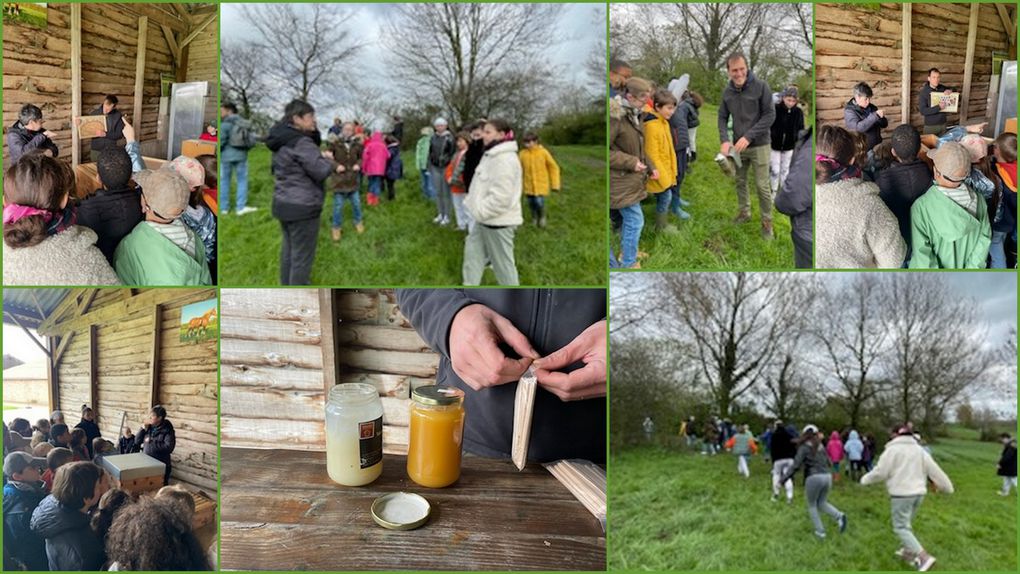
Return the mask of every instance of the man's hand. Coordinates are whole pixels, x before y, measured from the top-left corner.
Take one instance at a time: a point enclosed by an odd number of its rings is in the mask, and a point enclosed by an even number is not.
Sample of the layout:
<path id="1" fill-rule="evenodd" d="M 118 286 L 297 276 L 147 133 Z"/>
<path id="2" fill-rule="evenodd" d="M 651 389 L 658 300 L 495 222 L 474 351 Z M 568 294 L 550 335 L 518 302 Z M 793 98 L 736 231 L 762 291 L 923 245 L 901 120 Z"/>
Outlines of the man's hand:
<path id="1" fill-rule="evenodd" d="M 105 130 L 100 130 L 102 131 L 96 132 L 98 133 L 97 137 L 106 137 L 107 133 Z"/>
<path id="2" fill-rule="evenodd" d="M 518 380 L 538 355 L 524 335 L 507 319 L 484 305 L 472 304 L 460 310 L 455 316 L 450 328 L 449 349 L 452 366 L 457 375 L 475 390 L 504 384 Z M 523 358 L 513 359 L 506 356 L 499 347 L 499 343 L 506 343 Z"/>
<path id="3" fill-rule="evenodd" d="M 741 137 L 736 143 L 733 147 L 737 153 L 741 153 L 750 145 L 750 141 L 745 138 L 746 137 Z"/>
<path id="4" fill-rule="evenodd" d="M 545 357 L 535 360 L 535 372 L 538 383 L 564 401 L 570 401 L 602 397 L 606 395 L 606 352 L 607 322 L 603 320 L 592 324 L 567 345 Z M 556 371 L 579 361 L 583 362 L 585 366 L 569 373 Z"/>
<path id="5" fill-rule="evenodd" d="M 56 133 L 49 130 L 45 130 L 43 133 L 44 136 L 50 139 L 56 137 Z"/>
<path id="6" fill-rule="evenodd" d="M 731 142 L 726 141 L 728 142 L 724 142 L 721 144 L 720 153 L 724 156 L 729 156 L 730 149 L 732 146 Z"/>
<path id="7" fill-rule="evenodd" d="M 337 167 L 336 172 L 338 173 L 342 173 L 347 170 L 346 169 L 344 165 L 340 164 Z"/>
<path id="8" fill-rule="evenodd" d="M 650 178 L 651 180 L 656 181 L 659 179 L 659 173 L 657 169 L 653 169 L 651 173 Z"/>
<path id="9" fill-rule="evenodd" d="M 642 172 L 646 170 L 647 169 L 647 165 L 639 160 L 636 163 L 634 170 L 636 172 Z"/>
<path id="10" fill-rule="evenodd" d="M 322 157 L 332 160 L 334 158 L 333 154 L 331 150 L 322 150 L 321 153 Z"/>
<path id="11" fill-rule="evenodd" d="M 952 90 L 950 89 L 946 89 L 944 92 L 945 96 L 946 94 L 947 96 L 952 94 Z"/>

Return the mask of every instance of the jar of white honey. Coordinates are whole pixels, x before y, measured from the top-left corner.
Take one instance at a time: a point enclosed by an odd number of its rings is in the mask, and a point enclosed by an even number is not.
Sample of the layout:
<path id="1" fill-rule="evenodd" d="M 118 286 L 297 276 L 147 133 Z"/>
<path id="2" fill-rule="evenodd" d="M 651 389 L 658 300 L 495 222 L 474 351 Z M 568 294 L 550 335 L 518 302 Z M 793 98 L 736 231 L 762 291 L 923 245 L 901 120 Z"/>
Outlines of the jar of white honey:
<path id="1" fill-rule="evenodd" d="M 359 383 L 338 384 L 330 390 L 325 410 L 325 422 L 328 474 L 333 481 L 346 486 L 361 486 L 371 483 L 379 477 L 382 471 L 382 427 L 383 407 L 375 386 Z"/>

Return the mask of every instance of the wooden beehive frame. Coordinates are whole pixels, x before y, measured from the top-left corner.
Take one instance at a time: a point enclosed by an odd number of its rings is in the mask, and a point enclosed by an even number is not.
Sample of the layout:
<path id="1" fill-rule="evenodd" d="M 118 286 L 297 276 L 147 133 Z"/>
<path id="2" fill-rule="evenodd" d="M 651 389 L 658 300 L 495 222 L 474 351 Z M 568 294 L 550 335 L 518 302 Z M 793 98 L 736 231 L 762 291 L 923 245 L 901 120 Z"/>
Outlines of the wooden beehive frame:
<path id="1" fill-rule="evenodd" d="M 607 510 L 607 481 L 605 471 L 600 467 L 589 461 L 581 460 L 561 460 L 544 464 L 547 470 L 565 486 L 600 522 L 604 530 Z"/>
<path id="2" fill-rule="evenodd" d="M 523 470 L 526 464 L 529 444 L 535 396 L 537 387 L 537 381 L 532 368 L 529 368 L 518 382 L 515 398 L 515 403 L 512 445 L 512 460 L 519 471 Z"/>

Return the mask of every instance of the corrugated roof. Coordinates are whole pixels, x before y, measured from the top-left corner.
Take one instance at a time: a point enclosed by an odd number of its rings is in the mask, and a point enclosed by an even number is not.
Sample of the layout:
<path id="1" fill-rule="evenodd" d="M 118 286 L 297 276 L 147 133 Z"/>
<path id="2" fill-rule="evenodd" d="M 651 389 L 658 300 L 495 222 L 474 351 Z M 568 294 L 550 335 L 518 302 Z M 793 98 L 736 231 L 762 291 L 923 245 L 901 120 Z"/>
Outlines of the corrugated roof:
<path id="1" fill-rule="evenodd" d="M 11 319 L 9 314 L 16 316 L 18 321 L 25 327 L 34 329 L 43 321 L 45 317 L 50 315 L 69 293 L 70 289 L 62 288 L 3 288 L 3 322 L 9 324 L 16 324 Z M 40 318 L 40 306 L 44 316 Z"/>

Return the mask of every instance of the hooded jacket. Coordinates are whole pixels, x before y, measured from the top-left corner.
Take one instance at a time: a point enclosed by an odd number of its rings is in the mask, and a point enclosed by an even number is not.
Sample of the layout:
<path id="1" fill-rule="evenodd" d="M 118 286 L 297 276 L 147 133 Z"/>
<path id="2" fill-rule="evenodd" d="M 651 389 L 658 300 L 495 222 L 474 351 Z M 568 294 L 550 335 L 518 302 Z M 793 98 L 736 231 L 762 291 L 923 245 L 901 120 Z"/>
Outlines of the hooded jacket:
<path id="1" fill-rule="evenodd" d="M 146 222 L 140 222 L 132 232 L 121 241 L 115 252 L 114 263 L 118 276 L 125 285 L 152 286 L 181 286 L 210 285 L 212 281 L 206 258 L 205 246 L 200 237 L 191 229 L 185 226 L 188 233 L 192 235 L 196 246 L 194 256 L 190 255 L 154 229 Z"/>
<path id="2" fill-rule="evenodd" d="M 979 195 L 976 202 L 977 216 L 972 216 L 962 207 L 942 192 L 935 184 L 928 191 L 914 202 L 911 208 L 912 247 L 913 251 L 910 262 L 910 269 L 940 268 L 945 269 L 984 269 L 991 241 L 991 231 L 986 203 Z"/>
<path id="3" fill-rule="evenodd" d="M 46 495 L 42 482 L 35 484 L 11 481 L 3 486 L 4 548 L 31 571 L 49 570 L 44 538 L 32 531 L 30 525 L 33 513 Z"/>
<path id="4" fill-rule="evenodd" d="M 516 141 L 506 141 L 495 145 L 485 152 L 475 172 L 464 204 L 476 222 L 486 226 L 500 227 L 520 225 L 523 221 L 521 205 L 522 171 L 517 155 L 518 149 Z"/>
<path id="5" fill-rule="evenodd" d="M 373 133 L 365 144 L 362 156 L 362 170 L 365 176 L 385 176 L 386 164 L 389 157 L 389 152 L 382 138 L 382 133 L 377 131 Z"/>
<path id="6" fill-rule="evenodd" d="M 727 442 L 725 446 L 730 449 L 732 449 L 732 453 L 739 456 L 757 454 L 757 445 L 753 435 L 748 431 L 734 434 Z"/>
<path id="7" fill-rule="evenodd" d="M 860 438 L 858 432 L 855 430 L 851 430 L 848 438 L 844 446 L 847 459 L 851 461 L 863 461 L 864 445 Z"/>
<path id="8" fill-rule="evenodd" d="M 895 497 L 918 496 L 926 494 L 928 480 L 932 481 L 939 491 L 950 493 L 954 491 L 952 482 L 930 455 L 917 441 L 913 436 L 896 436 L 887 444 L 874 469 L 863 476 L 859 482 L 864 486 L 884 482 L 889 495 Z"/>
<path id="9" fill-rule="evenodd" d="M 386 146 L 388 153 L 388 159 L 385 168 L 385 177 L 389 180 L 395 181 L 403 178 L 403 161 L 400 152 L 399 143 L 393 143 Z"/>
<path id="10" fill-rule="evenodd" d="M 140 203 L 140 191 L 136 186 L 113 190 L 99 189 L 96 194 L 83 200 L 77 209 L 79 225 L 92 229 L 98 236 L 97 246 L 106 258 L 112 263 L 117 245 L 144 219 Z"/>
<path id="11" fill-rule="evenodd" d="M 878 185 L 855 178 L 816 185 L 817 208 L 816 213 L 816 268 L 901 268 L 906 255 L 906 246 L 899 232 L 898 222 L 880 198 Z"/>
<path id="12" fill-rule="evenodd" d="M 123 132 L 124 124 L 122 112 L 115 108 L 109 114 L 105 114 L 106 118 L 106 136 L 102 137 L 93 138 L 90 144 L 93 151 L 99 152 L 116 147 L 118 142 L 124 137 Z M 92 111 L 90 115 L 104 115 L 102 105 Z"/>
<path id="13" fill-rule="evenodd" d="M 773 460 L 793 459 L 796 455 L 797 448 L 793 441 L 793 437 L 785 427 L 781 427 L 772 431 L 769 446 L 770 453 Z"/>
<path id="14" fill-rule="evenodd" d="M 657 180 L 650 179 L 646 180 L 646 190 L 655 195 L 675 186 L 678 178 L 678 165 L 676 152 L 669 122 L 656 111 L 648 109 L 641 116 L 644 134 L 645 154 L 657 168 L 659 176 Z"/>
<path id="15" fill-rule="evenodd" d="M 844 106 L 844 119 L 846 127 L 849 131 L 862 133 L 866 139 L 866 149 L 870 150 L 882 142 L 881 130 L 888 126 L 888 119 L 877 115 L 878 108 L 872 103 L 865 108 L 860 107 L 852 97 Z"/>
<path id="16" fill-rule="evenodd" d="M 323 182 L 335 171 L 335 163 L 322 156 L 319 148 L 320 136 L 318 132 L 303 132 L 286 122 L 279 122 L 271 128 L 266 141 L 267 147 L 273 152 L 272 169 L 275 179 L 272 212 L 273 216 L 282 221 L 297 221 L 318 218 L 321 213 L 324 200 Z"/>
<path id="17" fill-rule="evenodd" d="M 44 134 L 44 131 L 29 131 L 19 119 L 9 128 L 6 136 L 6 140 L 9 148 L 9 155 L 11 164 L 17 162 L 24 153 L 40 150 L 50 150 L 54 158 L 58 156 L 58 146 Z"/>
<path id="18" fill-rule="evenodd" d="M 90 527 L 88 515 L 77 509 L 69 508 L 58 502 L 54 496 L 50 495 L 43 499 L 34 512 L 31 521 L 31 530 L 44 539 L 50 571 L 95 571 L 100 569 L 105 559 L 105 553 L 101 541 Z"/>
<path id="19" fill-rule="evenodd" d="M 424 135 L 417 140 L 416 147 L 415 161 L 416 167 L 419 171 L 428 169 L 428 157 L 431 139 L 430 136 Z"/>
<path id="20" fill-rule="evenodd" d="M 689 97 L 681 100 L 674 113 L 669 120 L 669 124 L 672 130 L 674 148 L 677 154 L 685 153 L 690 146 L 690 129 L 697 127 L 698 123 L 698 111 Z"/>
<path id="21" fill-rule="evenodd" d="M 738 88 L 731 79 L 724 90 L 718 113 L 718 126 L 720 137 L 720 143 L 738 141 L 742 136 L 750 142 L 749 148 L 770 144 L 770 129 L 775 119 L 775 110 L 772 100 L 772 91 L 765 81 L 757 79 L 753 73 L 749 71 L 744 85 Z M 728 124 L 732 116 L 732 141 L 729 134 Z"/>
<path id="22" fill-rule="evenodd" d="M 530 148 L 525 148 L 519 152 L 519 158 L 522 166 L 523 184 L 524 195 L 535 196 L 548 196 L 551 190 L 559 190 L 561 186 L 560 175 L 560 168 L 548 150 L 540 144 L 537 143 Z"/>
<path id="23" fill-rule="evenodd" d="M 810 128 L 800 135 L 791 160 L 787 177 L 774 199 L 775 206 L 778 211 L 790 217 L 794 241 L 804 247 L 806 259 L 810 262 L 813 237 L 813 203 L 814 195 L 812 141 L 812 130 Z"/>
<path id="24" fill-rule="evenodd" d="M 901 235 L 905 241 L 909 250 L 911 246 L 911 234 L 910 211 L 914 201 L 926 192 L 932 183 L 932 172 L 930 167 L 919 158 L 905 163 L 896 162 L 886 168 L 879 171 L 875 179 L 880 191 L 880 197 L 898 221 Z"/>
<path id="25" fill-rule="evenodd" d="M 1017 447 L 1016 440 L 1012 440 L 1005 445 L 1001 454 L 997 467 L 997 475 L 1007 477 L 1017 477 Z M 5 503 L 6 505 L 6 496 Z"/>
<path id="26" fill-rule="evenodd" d="M 818 474 L 828 474 L 831 468 L 831 464 L 824 447 L 820 444 L 814 445 L 810 440 L 806 440 L 798 446 L 793 465 L 781 479 L 780 484 L 784 483 L 795 475 L 803 467 L 805 480 L 810 476 Z"/>
<path id="27" fill-rule="evenodd" d="M 233 131 L 240 121 L 248 122 L 236 114 L 231 114 L 222 118 L 220 122 L 220 132 L 219 136 L 220 148 L 220 161 L 223 163 L 239 163 L 247 160 L 248 150 L 234 147 L 229 145 L 230 138 Z"/>
<path id="28" fill-rule="evenodd" d="M 609 143 L 610 181 L 610 209 L 621 209 L 642 201 L 647 195 L 645 184 L 647 177 L 656 166 L 647 156 L 645 152 L 643 128 L 639 120 L 638 111 L 631 106 L 623 104 L 621 99 L 615 98 L 609 102 L 610 127 Z M 648 168 L 644 171 L 634 171 L 638 162 L 644 163 Z"/>
<path id="29" fill-rule="evenodd" d="M 168 468 L 171 464 L 171 455 L 176 446 L 176 439 L 175 430 L 172 424 L 168 419 L 164 419 L 162 423 L 148 430 L 142 429 L 135 436 L 135 446 L 145 454 L 154 458 L 166 464 Z M 149 440 L 146 443 L 147 436 Z"/>
<path id="30" fill-rule="evenodd" d="M 363 145 L 354 137 L 346 140 L 338 139 L 330 144 L 330 148 L 333 154 L 333 159 L 336 164 L 344 166 L 344 172 L 334 173 L 329 176 L 327 186 L 334 191 L 345 192 L 351 192 L 358 189 L 358 183 L 362 160 Z"/>
<path id="31" fill-rule="evenodd" d="M 33 285 L 80 285 L 84 286 L 121 285 L 120 281 L 110 264 L 96 246 L 97 236 L 92 230 L 81 226 L 73 225 L 63 231 L 48 237 L 38 244 L 30 247 L 13 248 L 3 242 L 3 284 L 10 286 Z"/>
<path id="32" fill-rule="evenodd" d="M 487 306 L 507 319 L 524 334 L 539 354 L 548 354 L 566 345 L 586 329 L 606 317 L 606 293 L 604 289 L 499 289 L 399 289 L 397 295 L 400 308 L 421 337 L 441 356 L 436 377 L 437 384 L 456 386 L 465 392 L 465 411 L 471 414 L 466 418 L 463 437 L 465 451 L 484 456 L 510 458 L 516 385 L 512 383 L 475 391 L 460 379 L 451 367 L 449 342 L 450 328 L 456 314 L 470 304 L 479 303 Z M 535 398 L 528 460 L 541 462 L 570 458 L 580 458 L 603 464 L 606 459 L 606 398 L 564 402 L 539 386 Z M 579 365 L 571 365 L 565 371 L 571 371 Z"/>
<path id="33" fill-rule="evenodd" d="M 830 459 L 834 463 L 838 463 L 845 458 L 845 451 L 839 433 L 834 430 L 830 435 L 826 445 L 826 451 Z"/>
<path id="34" fill-rule="evenodd" d="M 770 129 L 771 149 L 777 151 L 789 151 L 794 149 L 798 142 L 800 133 L 805 128 L 804 115 L 800 107 L 796 105 L 792 108 L 788 108 L 782 101 L 775 105 L 775 119 Z"/>

